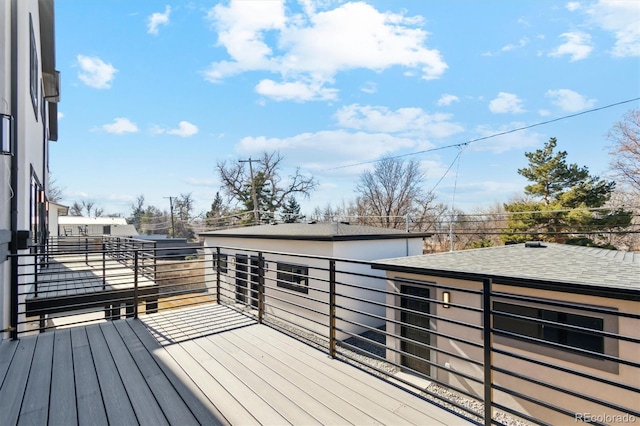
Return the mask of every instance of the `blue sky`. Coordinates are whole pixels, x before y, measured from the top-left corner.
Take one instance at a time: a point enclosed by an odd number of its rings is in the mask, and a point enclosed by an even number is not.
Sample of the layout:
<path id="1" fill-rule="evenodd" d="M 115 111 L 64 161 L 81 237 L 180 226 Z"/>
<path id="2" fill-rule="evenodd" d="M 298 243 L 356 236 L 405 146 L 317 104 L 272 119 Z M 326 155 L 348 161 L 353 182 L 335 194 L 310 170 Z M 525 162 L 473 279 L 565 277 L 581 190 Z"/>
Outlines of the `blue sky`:
<path id="1" fill-rule="evenodd" d="M 455 163 L 460 148 L 450 146 L 640 97 L 640 1 L 474 1 L 470 0 L 302 1 L 263 0 L 170 2 L 150 0 L 55 0 L 57 65 L 62 75 L 58 142 L 52 143 L 50 169 L 57 186 L 63 188 L 63 204 L 90 200 L 109 213 L 128 215 L 137 196 L 144 195 L 147 204 L 169 210 L 169 196 L 191 193 L 198 213 L 208 210 L 220 184 L 215 169 L 216 161 L 233 162 L 277 150 L 284 156 L 282 175 L 284 179 L 296 168 L 318 179 L 319 187 L 308 200 L 299 199 L 306 214 L 317 206 L 336 205 L 354 198 L 359 174 L 383 156 L 405 155 L 420 162 L 426 175 L 425 190 L 435 192 L 437 201 L 471 212 L 520 195 L 527 182 L 516 171 L 527 164 L 524 153 L 540 148 L 551 137 L 557 137 L 559 149 L 567 150 L 569 162 L 588 167 L 593 174 L 606 176 L 608 163 L 606 132 L 630 109 L 640 107 L 639 100 L 466 145 Z"/>

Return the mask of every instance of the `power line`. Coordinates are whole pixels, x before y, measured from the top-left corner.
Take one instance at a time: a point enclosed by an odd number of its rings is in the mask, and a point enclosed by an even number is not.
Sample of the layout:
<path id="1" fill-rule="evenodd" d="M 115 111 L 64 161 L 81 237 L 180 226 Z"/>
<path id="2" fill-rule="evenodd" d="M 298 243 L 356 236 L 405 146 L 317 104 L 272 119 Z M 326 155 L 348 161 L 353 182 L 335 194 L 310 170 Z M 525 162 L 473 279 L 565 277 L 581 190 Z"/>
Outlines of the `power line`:
<path id="1" fill-rule="evenodd" d="M 387 159 L 395 159 L 432 152 L 457 147 L 462 147 L 474 143 L 513 133 L 533 128 L 590 113 L 596 112 L 602 110 L 629 103 L 640 100 L 640 97 L 636 97 L 628 100 L 618 102 L 604 106 L 587 110 L 580 112 L 533 124 L 497 133 L 463 142 L 425 150 L 389 157 L 384 157 Z M 372 160 L 320 170 L 322 172 L 335 170 L 352 167 L 379 162 L 381 159 Z"/>

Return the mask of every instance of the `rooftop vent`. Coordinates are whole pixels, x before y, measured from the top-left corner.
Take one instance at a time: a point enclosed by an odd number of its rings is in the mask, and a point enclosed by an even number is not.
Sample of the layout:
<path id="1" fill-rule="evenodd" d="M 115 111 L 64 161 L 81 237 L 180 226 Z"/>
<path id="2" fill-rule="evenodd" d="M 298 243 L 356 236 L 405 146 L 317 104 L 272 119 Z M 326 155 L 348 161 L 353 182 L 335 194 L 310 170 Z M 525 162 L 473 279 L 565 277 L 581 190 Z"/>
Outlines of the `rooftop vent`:
<path id="1" fill-rule="evenodd" d="M 525 242 L 525 247 L 528 248 L 544 248 L 547 247 L 543 245 L 542 242 L 538 241 L 528 241 L 530 242 Z"/>

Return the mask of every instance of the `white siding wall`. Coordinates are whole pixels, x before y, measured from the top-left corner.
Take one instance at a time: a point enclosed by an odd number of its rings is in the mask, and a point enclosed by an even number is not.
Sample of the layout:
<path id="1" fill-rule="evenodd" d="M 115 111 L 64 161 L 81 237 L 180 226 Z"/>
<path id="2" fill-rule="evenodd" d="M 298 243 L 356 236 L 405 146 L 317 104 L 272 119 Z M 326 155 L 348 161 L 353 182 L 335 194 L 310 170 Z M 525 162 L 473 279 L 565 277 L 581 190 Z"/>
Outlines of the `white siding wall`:
<path id="1" fill-rule="evenodd" d="M 300 324 L 324 335 L 328 335 L 328 297 L 329 261 L 282 255 L 267 255 L 269 269 L 265 272 L 265 283 L 267 287 L 277 287 L 277 262 L 309 266 L 309 293 L 305 294 L 280 288 L 267 288 L 266 293 L 269 305 L 265 311 L 292 322 Z M 209 253 L 206 258 L 212 258 L 212 251 L 206 247 L 241 247 L 249 250 L 261 250 L 359 260 L 374 260 L 384 258 L 406 256 L 409 248 L 409 254 L 420 254 L 422 243 L 420 238 L 409 240 L 373 240 L 332 242 L 327 241 L 277 240 L 247 238 L 243 239 L 205 236 L 205 248 Z M 338 262 L 336 266 L 338 271 L 344 271 L 336 275 L 336 281 L 381 290 L 385 290 L 386 280 L 384 271 L 374 271 L 367 265 Z M 350 322 L 339 321 L 337 327 L 352 333 L 361 333 L 367 329 L 349 323 L 355 322 L 373 327 L 383 326 L 385 321 L 339 309 L 337 316 Z M 385 301 L 384 294 L 346 286 L 338 285 L 336 289 L 338 294 L 381 303 Z M 370 312 L 384 319 L 385 307 L 338 296 L 336 304 L 347 306 L 352 309 Z M 223 250 L 229 257 L 229 276 L 224 278 L 225 294 L 229 295 L 235 288 L 235 264 L 231 263 L 232 253 L 257 254 L 238 250 Z M 285 302 L 295 303 L 310 309 L 303 313 L 310 321 L 304 320 L 294 314 L 286 313 L 282 309 L 296 312 L 302 310 Z M 350 337 L 347 333 L 337 333 L 338 340 Z M 372 275 L 380 278 L 364 277 L 343 272 Z M 215 281 L 211 280 L 208 287 L 215 292 Z M 284 300 L 268 299 L 269 294 Z M 322 313 L 314 314 L 311 309 Z"/>
<path id="2" fill-rule="evenodd" d="M 14 125 L 18 137 L 14 150 L 17 151 L 18 181 L 16 190 L 12 191 L 10 187 L 11 162 L 15 157 L 1 156 L 0 161 L 0 198 L 0 229 L 10 229 L 11 217 L 10 209 L 12 197 L 16 197 L 18 214 L 18 230 L 30 230 L 30 187 L 32 166 L 41 184 L 46 184 L 47 174 L 44 149 L 45 127 L 48 122 L 42 115 L 42 98 L 41 71 L 38 72 L 38 104 L 35 112 L 30 93 L 30 31 L 29 16 L 31 16 L 38 55 L 38 63 L 40 70 L 43 62 L 40 49 L 39 0 L 22 0 L 14 2 L 10 0 L 0 0 L 0 111 L 14 116 Z M 1 330 L 9 326 L 10 280 L 10 262 L 0 262 L 0 308 Z M 17 87 L 11 89 L 11 74 L 12 4 L 17 6 L 17 52 L 18 82 Z M 18 94 L 17 110 L 12 111 L 11 90 L 16 90 Z"/>
<path id="3" fill-rule="evenodd" d="M 0 113 L 10 115 L 11 95 L 11 65 L 11 21 L 10 0 L 0 0 Z M 9 156 L 0 155 L 0 229 L 10 230 L 10 207 L 11 203 L 10 176 L 11 164 Z M 9 303 L 10 263 L 4 259 L 0 259 L 0 295 L 0 329 L 5 329 L 9 324 Z"/>

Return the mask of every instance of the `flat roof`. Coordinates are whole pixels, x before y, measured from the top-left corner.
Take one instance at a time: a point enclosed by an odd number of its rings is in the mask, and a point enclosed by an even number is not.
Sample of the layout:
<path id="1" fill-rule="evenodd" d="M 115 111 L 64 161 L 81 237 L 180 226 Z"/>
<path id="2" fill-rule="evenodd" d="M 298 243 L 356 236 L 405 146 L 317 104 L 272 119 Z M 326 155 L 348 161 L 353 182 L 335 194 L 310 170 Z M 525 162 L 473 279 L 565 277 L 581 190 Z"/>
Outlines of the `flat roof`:
<path id="1" fill-rule="evenodd" d="M 502 246 L 380 260 L 376 261 L 375 269 L 426 274 L 436 276 L 458 277 L 464 279 L 514 279 L 521 282 L 533 281 L 626 290 L 640 292 L 640 253 L 552 243 L 542 243 L 536 248 L 534 242 Z"/>
<path id="2" fill-rule="evenodd" d="M 428 233 L 411 233 L 398 229 L 382 228 L 363 225 L 355 225 L 339 222 L 332 223 L 286 223 L 270 225 L 262 225 L 206 232 L 198 234 L 206 237 L 274 239 L 299 240 L 333 241 L 344 241 L 390 239 L 422 238 L 432 235 Z"/>
<path id="3" fill-rule="evenodd" d="M 127 223 L 125 218 L 115 217 L 95 217 L 73 216 L 59 216 L 58 221 L 60 225 L 126 225 Z"/>

